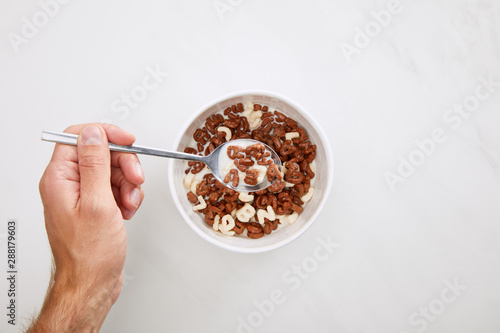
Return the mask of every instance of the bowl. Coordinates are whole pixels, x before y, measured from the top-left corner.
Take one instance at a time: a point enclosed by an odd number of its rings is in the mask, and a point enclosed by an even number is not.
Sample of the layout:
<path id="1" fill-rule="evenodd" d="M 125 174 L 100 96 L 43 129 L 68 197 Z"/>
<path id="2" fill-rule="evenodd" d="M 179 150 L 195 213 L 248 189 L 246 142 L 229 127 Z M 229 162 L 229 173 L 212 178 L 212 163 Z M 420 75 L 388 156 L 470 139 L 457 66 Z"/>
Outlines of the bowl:
<path id="1" fill-rule="evenodd" d="M 316 156 L 316 173 L 314 185 L 315 191 L 311 200 L 305 204 L 304 209 L 295 223 L 284 226 L 273 232 L 258 239 L 251 239 L 247 237 L 226 236 L 206 224 L 202 215 L 193 211 L 193 205 L 187 200 L 187 193 L 183 183 L 185 167 L 185 161 L 171 159 L 169 166 L 169 185 L 173 199 L 183 218 L 192 229 L 205 240 L 224 249 L 244 253 L 259 253 L 276 249 L 293 241 L 305 232 L 314 222 L 327 200 L 333 180 L 333 160 L 331 148 L 327 137 L 319 125 L 304 108 L 287 98 L 278 94 L 265 91 L 252 90 L 234 92 L 221 97 L 201 108 L 194 114 L 180 131 L 174 146 L 174 150 L 183 151 L 190 144 L 194 131 L 203 125 L 206 118 L 234 104 L 250 101 L 255 104 L 267 105 L 271 108 L 275 108 L 297 121 L 299 125 L 306 130 L 312 143 L 317 145 Z"/>

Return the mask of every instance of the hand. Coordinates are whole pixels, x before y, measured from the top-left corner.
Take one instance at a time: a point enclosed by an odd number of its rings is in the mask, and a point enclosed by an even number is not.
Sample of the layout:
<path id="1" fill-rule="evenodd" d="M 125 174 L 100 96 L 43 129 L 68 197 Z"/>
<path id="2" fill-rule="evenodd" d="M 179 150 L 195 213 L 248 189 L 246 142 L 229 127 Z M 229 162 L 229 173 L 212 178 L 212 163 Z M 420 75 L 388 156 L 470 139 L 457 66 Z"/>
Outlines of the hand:
<path id="1" fill-rule="evenodd" d="M 107 124 L 72 125 L 64 132 L 78 134 L 78 147 L 56 144 L 52 158 L 40 182 L 40 192 L 44 208 L 46 230 L 54 258 L 55 268 L 52 287 L 45 302 L 39 317 L 32 331 L 45 328 L 51 331 L 94 331 L 99 330 L 108 312 L 117 299 L 121 291 L 123 277 L 122 273 L 126 255 L 127 239 L 124 221 L 132 217 L 142 202 L 144 195 L 141 185 L 144 181 L 144 175 L 136 155 L 128 153 L 110 152 L 107 141 L 122 145 L 131 145 L 135 140 L 133 135 L 115 126 Z"/>

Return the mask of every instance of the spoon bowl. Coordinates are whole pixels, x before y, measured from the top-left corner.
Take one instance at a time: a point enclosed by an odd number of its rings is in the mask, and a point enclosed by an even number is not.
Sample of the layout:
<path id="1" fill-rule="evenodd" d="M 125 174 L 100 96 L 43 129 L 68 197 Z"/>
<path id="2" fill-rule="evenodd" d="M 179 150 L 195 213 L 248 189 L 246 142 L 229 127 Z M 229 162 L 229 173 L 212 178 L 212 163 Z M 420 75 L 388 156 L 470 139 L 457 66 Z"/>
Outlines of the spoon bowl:
<path id="1" fill-rule="evenodd" d="M 282 167 L 281 159 L 273 149 L 259 141 L 250 139 L 236 139 L 224 143 L 216 148 L 212 153 L 207 156 L 203 156 L 174 151 L 169 151 L 133 145 L 131 146 L 125 146 L 109 143 L 110 150 L 115 151 L 134 153 L 193 161 L 201 162 L 207 165 L 216 179 L 220 181 L 223 185 L 240 192 L 252 192 L 262 190 L 270 186 L 272 183 L 268 181 L 267 177 L 261 182 L 255 185 L 248 185 L 243 182 L 239 182 L 238 186 L 234 187 L 229 183 L 224 183 L 225 174 L 223 174 L 223 167 L 221 166 L 227 158 L 227 150 L 228 146 L 237 146 L 246 147 L 250 145 L 259 143 L 264 145 L 266 149 L 271 155 L 270 157 L 277 166 L 280 171 Z M 73 134 L 56 132 L 44 130 L 41 137 L 42 140 L 52 142 L 77 146 L 77 141 L 78 135 Z"/>

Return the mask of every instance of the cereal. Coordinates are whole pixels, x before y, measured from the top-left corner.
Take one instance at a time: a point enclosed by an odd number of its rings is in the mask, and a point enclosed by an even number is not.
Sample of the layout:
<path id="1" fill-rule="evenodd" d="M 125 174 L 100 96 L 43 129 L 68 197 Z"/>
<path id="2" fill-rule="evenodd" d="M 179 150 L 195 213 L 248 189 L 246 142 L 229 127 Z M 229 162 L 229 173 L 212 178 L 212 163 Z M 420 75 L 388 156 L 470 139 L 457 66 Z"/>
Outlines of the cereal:
<path id="1" fill-rule="evenodd" d="M 231 182 L 233 187 L 237 187 L 239 182 L 239 178 L 238 171 L 237 169 L 231 169 L 227 174 L 224 179 L 224 183 L 228 183 Z"/>
<path id="2" fill-rule="evenodd" d="M 199 204 L 193 207 L 193 211 L 196 211 L 204 209 L 208 206 L 207 205 L 203 197 L 204 196 L 199 195 L 198 198 Z"/>
<path id="3" fill-rule="evenodd" d="M 291 214 L 286 217 L 286 220 L 288 224 L 292 224 L 296 222 L 297 219 L 299 214 L 296 212 L 295 212 Z"/>
<path id="4" fill-rule="evenodd" d="M 291 205 L 291 209 L 295 212 L 300 213 L 298 214 L 302 213 L 303 209 L 304 208 L 294 202 L 292 202 Z"/>
<path id="5" fill-rule="evenodd" d="M 304 175 L 300 170 L 300 168 L 297 163 L 287 163 L 286 165 L 288 169 L 285 175 L 285 181 L 286 181 L 293 184 L 297 184 L 301 183 L 304 179 Z"/>
<path id="6" fill-rule="evenodd" d="M 193 193 L 196 193 L 197 189 L 197 187 L 201 182 L 198 180 L 193 180 L 190 187 L 190 191 Z"/>
<path id="7" fill-rule="evenodd" d="M 255 169 L 251 169 L 253 170 L 248 170 L 244 179 L 244 182 L 249 185 L 256 185 L 261 182 L 262 182 L 262 179 L 259 183 L 259 170 Z"/>
<path id="8" fill-rule="evenodd" d="M 245 166 L 250 167 L 254 165 L 255 163 L 251 158 L 245 157 L 247 158 L 243 158 L 239 159 L 240 164 Z"/>
<path id="9" fill-rule="evenodd" d="M 211 142 L 210 142 L 206 149 L 205 148 L 204 155 L 206 156 L 210 155 L 215 149 L 215 144 Z"/>
<path id="10" fill-rule="evenodd" d="M 303 202 L 307 202 L 310 201 L 314 193 L 314 188 L 312 187 L 310 187 L 308 192 L 303 196 L 302 195 L 301 199 Z"/>
<path id="11" fill-rule="evenodd" d="M 214 222 L 212 226 L 215 231 L 218 231 L 219 230 L 219 226 L 220 216 L 218 215 L 216 215 L 214 219 Z"/>
<path id="12" fill-rule="evenodd" d="M 235 233 L 235 232 L 230 230 L 235 227 L 235 222 L 232 216 L 228 214 L 222 217 L 221 222 L 219 226 L 219 230 L 224 234 L 229 236 L 233 236 Z"/>
<path id="13" fill-rule="evenodd" d="M 191 173 L 195 174 L 200 172 L 205 166 L 205 164 L 201 162 L 189 161 L 187 165 L 191 167 Z"/>
<path id="14" fill-rule="evenodd" d="M 220 125 L 224 120 L 224 118 L 223 116 L 219 114 L 216 114 L 206 119 L 206 121 L 205 125 L 208 130 L 211 134 L 215 134 L 216 131 L 215 130 L 219 124 Z"/>
<path id="15" fill-rule="evenodd" d="M 245 148 L 245 153 L 250 156 L 253 157 L 258 160 L 261 158 L 265 151 L 266 150 L 264 145 L 262 144 L 252 144 L 254 145 L 250 145 Z"/>
<path id="16" fill-rule="evenodd" d="M 276 117 L 276 121 L 279 122 L 284 122 L 287 118 L 284 114 L 276 110 L 274 113 Z"/>
<path id="17" fill-rule="evenodd" d="M 236 174 L 232 167 L 233 164 L 238 172 L 238 181 L 242 181 L 248 185 L 256 185 L 263 182 L 266 178 L 268 166 L 274 165 L 274 173 L 279 173 L 279 169 L 270 158 L 271 154 L 266 148 L 264 144 L 258 143 L 260 144 L 253 144 L 246 147 L 231 145 L 227 147 L 227 156 L 232 162 L 227 163 L 223 170 L 224 179 L 224 183 L 234 182 L 235 184 Z M 256 161 L 258 165 L 254 165 Z M 277 178 L 274 176 L 273 180 Z"/>
<path id="18" fill-rule="evenodd" d="M 250 193 L 244 192 L 240 192 L 238 199 L 243 202 L 247 203 L 252 201 L 254 200 L 254 196 L 249 194 Z"/>
<path id="19" fill-rule="evenodd" d="M 243 206 L 243 207 L 236 211 L 236 216 L 239 221 L 244 222 L 249 222 L 250 218 L 254 216 L 255 214 L 255 208 L 251 205 L 247 203 Z"/>
<path id="20" fill-rule="evenodd" d="M 247 116 L 249 124 L 250 124 L 250 129 L 254 130 L 255 129 L 259 127 L 261 123 L 262 111 L 254 111 Z"/>
<path id="21" fill-rule="evenodd" d="M 195 141 L 203 145 L 205 145 L 210 137 L 210 135 L 206 130 L 198 129 L 195 132 L 194 137 Z"/>
<path id="22" fill-rule="evenodd" d="M 275 181 L 276 180 L 283 180 L 283 175 L 282 177 L 281 173 L 276 164 L 271 164 L 267 169 L 267 179 L 271 182 Z"/>
<path id="23" fill-rule="evenodd" d="M 276 219 L 276 216 L 272 206 L 267 206 L 267 211 L 262 209 L 259 209 L 257 212 L 257 217 L 260 224 L 263 225 L 266 219 L 273 221 Z"/>
<path id="24" fill-rule="evenodd" d="M 207 118 L 204 124 L 194 131 L 192 144 L 183 151 L 197 155 L 208 155 L 225 142 L 242 138 L 248 138 L 263 142 L 245 147 L 228 146 L 228 164 L 221 169 L 225 175 L 224 182 L 236 187 L 242 182 L 248 185 L 259 183 L 267 178 L 272 184 L 266 189 L 248 193 L 235 191 L 216 179 L 203 163 L 191 161 L 187 163 L 186 174 L 183 180 L 183 184 L 187 191 L 187 198 L 193 205 L 193 210 L 202 214 L 208 226 L 224 235 L 257 239 L 269 234 L 285 226 L 295 223 L 304 209 L 314 196 L 314 181 L 316 177 L 315 157 L 317 147 L 310 141 L 306 131 L 293 119 L 278 110 L 271 109 L 265 105 L 248 102 L 228 106 L 222 111 Z M 274 162 L 264 144 L 272 148 L 278 155 L 282 163 L 281 170 Z"/>
<path id="25" fill-rule="evenodd" d="M 278 193 L 282 191 L 286 186 L 286 182 L 285 182 L 282 180 L 275 180 L 273 184 L 268 187 L 268 190 L 273 193 Z M 293 187 L 293 184 L 292 185 Z"/>
<path id="26" fill-rule="evenodd" d="M 235 159 L 234 162 L 234 164 L 238 170 L 242 172 L 246 172 L 250 167 L 246 165 L 241 161 L 245 159 Z"/>
<path id="27" fill-rule="evenodd" d="M 217 202 L 222 195 L 223 194 L 219 191 L 217 192 L 211 192 L 209 195 L 208 200 L 210 203 L 214 203 Z"/>
<path id="28" fill-rule="evenodd" d="M 277 198 L 274 194 L 270 193 L 266 195 L 262 195 L 258 196 L 255 202 L 254 206 L 259 209 L 263 209 L 266 210 L 267 206 L 271 206 L 274 210 L 278 208 L 278 200 Z"/>
<path id="29" fill-rule="evenodd" d="M 273 164 L 273 161 L 270 159 L 265 159 L 267 160 L 262 159 L 258 161 L 257 164 L 263 166 L 269 166 Z"/>
<path id="30" fill-rule="evenodd" d="M 191 203 L 196 204 L 198 202 L 198 198 L 196 196 L 193 192 L 188 192 L 187 195 L 188 199 Z"/>
<path id="31" fill-rule="evenodd" d="M 184 186 L 186 189 L 190 189 L 195 175 L 193 173 L 189 173 L 184 177 L 183 182 Z"/>
<path id="32" fill-rule="evenodd" d="M 254 111 L 250 113 L 247 117 L 248 121 L 251 123 L 258 119 L 258 118 L 260 119 L 261 118 L 263 113 L 259 110 L 260 111 Z"/>
<path id="33" fill-rule="evenodd" d="M 268 167 L 267 169 L 265 166 L 259 165 L 257 167 L 256 165 L 254 169 L 258 171 L 257 183 L 259 183 L 263 182 L 266 176 Z"/>
<path id="34" fill-rule="evenodd" d="M 299 136 L 301 135 L 297 132 L 290 132 L 285 134 L 285 139 L 287 140 L 291 140 L 297 138 L 301 137 Z"/>
<path id="35" fill-rule="evenodd" d="M 225 200 L 228 202 L 234 202 L 238 199 L 239 193 L 233 190 L 231 190 L 235 192 L 232 195 L 231 193 L 225 194 L 224 199 Z"/>
<path id="36" fill-rule="evenodd" d="M 238 159 L 244 158 L 244 154 L 242 152 L 246 151 L 242 148 L 242 147 L 234 145 L 227 147 L 227 154 L 229 158 L 233 160 Z"/>
<path id="37" fill-rule="evenodd" d="M 233 231 L 237 234 L 239 235 L 243 233 L 246 228 L 246 224 L 241 222 L 237 220 L 235 220 L 235 227 L 231 230 Z"/>
<path id="38" fill-rule="evenodd" d="M 274 221 L 279 220 L 279 222 L 283 224 L 286 223 L 286 215 L 277 215 L 276 213 L 276 220 Z"/>
<path id="39" fill-rule="evenodd" d="M 243 111 L 242 116 L 247 117 L 248 117 L 248 115 L 254 111 L 254 104 L 250 101 L 246 103 L 245 106 L 244 113 Z"/>
<path id="40" fill-rule="evenodd" d="M 262 226 L 258 223 L 254 222 L 250 222 L 248 223 L 247 224 L 247 232 L 248 230 L 247 236 L 250 238 L 256 239 L 261 238 L 264 234 L 264 230 Z"/>
<path id="41" fill-rule="evenodd" d="M 266 220 L 263 227 L 265 235 L 266 234 L 270 234 L 270 233 L 278 228 L 278 224 L 280 224 L 280 222 L 276 220 L 274 221 L 270 221 L 266 219 Z"/>
<path id="42" fill-rule="evenodd" d="M 209 194 L 210 190 L 210 188 L 206 180 L 204 180 L 197 186 L 196 190 L 196 194 L 200 196 L 204 196 Z"/>

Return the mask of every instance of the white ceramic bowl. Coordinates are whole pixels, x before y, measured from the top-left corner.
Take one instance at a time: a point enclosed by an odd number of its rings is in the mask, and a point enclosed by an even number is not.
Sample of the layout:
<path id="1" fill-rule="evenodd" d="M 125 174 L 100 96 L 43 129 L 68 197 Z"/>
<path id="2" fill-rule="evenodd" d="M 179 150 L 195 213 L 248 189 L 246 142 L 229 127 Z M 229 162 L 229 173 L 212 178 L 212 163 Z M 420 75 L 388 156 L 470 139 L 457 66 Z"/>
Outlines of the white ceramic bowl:
<path id="1" fill-rule="evenodd" d="M 169 166 L 169 183 L 172 196 L 182 216 L 192 229 L 203 238 L 211 243 L 228 250 L 245 253 L 258 253 L 272 250 L 291 242 L 305 232 L 313 223 L 327 200 L 333 179 L 333 159 L 330 145 L 326 136 L 317 122 L 300 106 L 286 97 L 277 94 L 264 91 L 238 91 L 221 97 L 198 110 L 180 131 L 174 146 L 175 150 L 182 151 L 188 146 L 195 130 L 203 125 L 207 117 L 222 110 L 233 104 L 251 102 L 275 108 L 297 121 L 299 125 L 306 130 L 312 143 L 317 145 L 316 158 L 316 173 L 314 186 L 315 190 L 313 197 L 304 207 L 304 211 L 300 214 L 298 220 L 293 224 L 285 226 L 259 239 L 251 239 L 247 237 L 227 236 L 213 230 L 204 220 L 202 216 L 192 210 L 193 205 L 187 200 L 187 192 L 183 185 L 183 179 L 185 175 L 185 161 L 172 159 Z"/>

